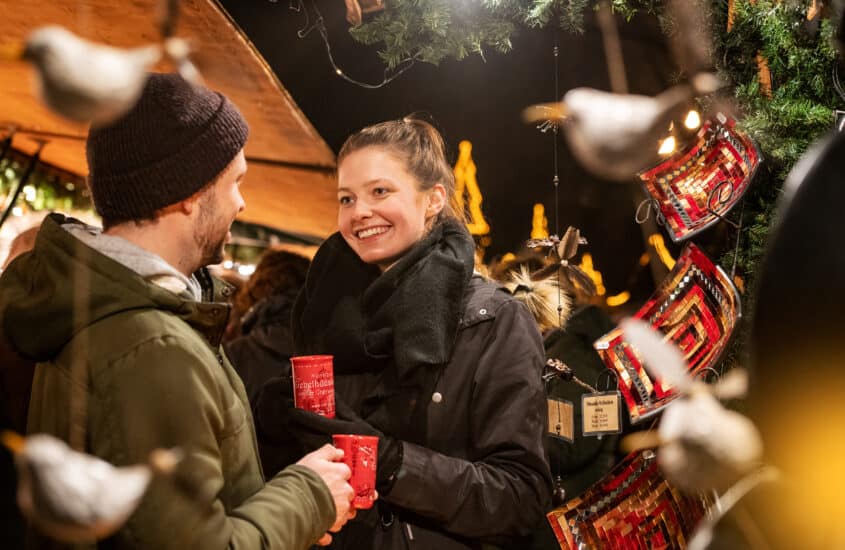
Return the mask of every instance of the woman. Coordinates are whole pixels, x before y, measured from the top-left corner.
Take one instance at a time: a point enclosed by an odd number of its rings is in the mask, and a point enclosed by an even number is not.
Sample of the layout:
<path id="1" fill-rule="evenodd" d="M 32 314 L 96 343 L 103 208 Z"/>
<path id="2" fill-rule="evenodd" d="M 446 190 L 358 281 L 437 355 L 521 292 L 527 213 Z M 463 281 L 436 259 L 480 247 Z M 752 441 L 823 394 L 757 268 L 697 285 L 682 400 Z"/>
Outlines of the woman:
<path id="1" fill-rule="evenodd" d="M 429 123 L 410 117 L 365 128 L 348 139 L 338 155 L 339 232 L 328 239 L 318 251 L 294 310 L 295 341 L 298 354 L 333 354 L 338 417 L 331 420 L 306 411 L 279 407 L 279 397 L 261 396 L 267 410 L 256 410 L 259 424 L 284 437 L 285 429 L 307 449 L 322 444 L 336 432 L 380 435 L 377 480 L 380 499 L 373 511 L 364 511 L 335 538 L 334 547 L 354 549 L 435 548 L 441 550 L 477 548 L 528 534 L 541 518 L 551 493 L 551 480 L 543 445 L 546 418 L 541 375 L 544 359 L 542 340 L 530 313 L 504 290 L 474 274 L 474 243 L 449 201 L 454 191 L 454 175 L 446 160 L 442 138 Z M 278 384 L 273 391 L 290 390 L 289 382 Z"/>

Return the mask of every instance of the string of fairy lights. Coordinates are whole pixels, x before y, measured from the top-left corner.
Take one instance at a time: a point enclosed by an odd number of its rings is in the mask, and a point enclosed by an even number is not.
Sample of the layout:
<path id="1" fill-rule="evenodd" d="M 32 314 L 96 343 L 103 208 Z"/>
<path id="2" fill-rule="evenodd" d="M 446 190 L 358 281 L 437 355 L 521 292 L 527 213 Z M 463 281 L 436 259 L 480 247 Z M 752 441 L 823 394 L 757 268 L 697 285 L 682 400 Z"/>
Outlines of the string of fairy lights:
<path id="1" fill-rule="evenodd" d="M 417 56 L 406 57 L 399 62 L 394 69 L 385 68 L 382 81 L 377 83 L 368 83 L 355 79 L 342 70 L 335 61 L 330 40 L 323 16 L 319 9 L 316 0 L 311 1 L 314 17 L 313 22 L 303 0 L 290 0 L 289 10 L 304 14 L 305 20 L 304 25 L 297 33 L 298 38 L 304 39 L 316 29 L 324 44 L 328 60 L 336 74 L 347 82 L 366 89 L 377 89 L 387 85 L 415 65 L 418 60 Z"/>

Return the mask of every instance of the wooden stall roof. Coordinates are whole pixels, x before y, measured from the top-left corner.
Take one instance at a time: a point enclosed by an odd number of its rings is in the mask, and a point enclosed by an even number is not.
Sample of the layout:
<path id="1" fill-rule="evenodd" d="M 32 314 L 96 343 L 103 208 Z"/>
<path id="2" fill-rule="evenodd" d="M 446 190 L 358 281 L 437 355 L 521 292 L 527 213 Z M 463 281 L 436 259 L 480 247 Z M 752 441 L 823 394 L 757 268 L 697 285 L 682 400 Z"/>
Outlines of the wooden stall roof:
<path id="1" fill-rule="evenodd" d="M 197 60 L 207 86 L 225 93 L 241 110 L 251 127 L 250 139 L 245 150 L 250 166 L 243 192 L 248 205 L 240 219 L 296 233 L 324 237 L 335 229 L 336 195 L 331 175 L 335 165 L 334 154 L 303 114 L 256 49 L 216 0 L 182 0 L 176 35 L 189 39 L 197 52 Z M 21 1 L 1 0 L 0 18 L 3 22 L 2 42 L 24 41 L 32 30 L 42 25 L 58 24 L 87 39 L 126 48 L 152 43 L 158 39 L 156 20 L 160 2 L 153 0 L 114 1 L 110 0 L 25 0 Z M 34 70 L 23 62 L 0 62 L 0 123 L 19 127 L 13 146 L 28 153 L 36 148 L 35 138 L 48 140 L 41 154 L 43 161 L 82 175 L 88 175 L 83 146 L 87 128 L 54 115 L 34 96 Z M 166 64 L 157 69 L 168 70 Z"/>

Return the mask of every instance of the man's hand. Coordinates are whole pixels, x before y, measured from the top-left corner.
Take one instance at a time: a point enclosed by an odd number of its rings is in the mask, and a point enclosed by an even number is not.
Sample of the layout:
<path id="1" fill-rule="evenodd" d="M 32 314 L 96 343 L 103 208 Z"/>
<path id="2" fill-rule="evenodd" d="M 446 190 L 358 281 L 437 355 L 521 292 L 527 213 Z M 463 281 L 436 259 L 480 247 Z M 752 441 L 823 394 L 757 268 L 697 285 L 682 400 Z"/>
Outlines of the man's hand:
<path id="1" fill-rule="evenodd" d="M 351 469 L 341 461 L 343 457 L 343 451 L 327 444 L 317 450 L 303 457 L 297 464 L 310 468 L 319 475 L 328 487 L 334 500 L 336 511 L 336 520 L 330 529 L 331 532 L 338 532 L 347 521 L 355 517 L 355 510 L 351 505 L 354 495 L 354 490 L 348 482 L 351 476 Z M 326 545 L 331 542 L 331 536 L 327 532 L 317 544 Z"/>

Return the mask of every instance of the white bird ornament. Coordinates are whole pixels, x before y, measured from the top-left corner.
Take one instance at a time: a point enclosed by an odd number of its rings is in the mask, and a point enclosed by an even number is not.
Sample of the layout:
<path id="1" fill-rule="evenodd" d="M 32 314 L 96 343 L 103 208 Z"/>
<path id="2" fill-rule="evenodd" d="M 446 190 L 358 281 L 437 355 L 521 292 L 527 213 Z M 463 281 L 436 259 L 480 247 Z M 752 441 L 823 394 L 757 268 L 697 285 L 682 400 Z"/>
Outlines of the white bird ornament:
<path id="1" fill-rule="evenodd" d="M 633 94 L 617 94 L 591 88 L 578 88 L 568 91 L 561 102 L 533 105 L 524 110 L 523 117 L 526 122 L 563 121 L 563 129 L 574 155 L 592 173 L 611 180 L 631 181 L 637 173 L 654 165 L 661 159 L 658 153 L 660 139 L 666 137 L 671 123 L 679 123 L 690 109 L 695 96 L 715 92 L 721 85 L 721 80 L 713 73 L 699 73 L 687 84 L 676 85 L 653 97 Z"/>
<path id="2" fill-rule="evenodd" d="M 689 492 L 696 492 L 725 489 L 761 464 L 762 442 L 759 432 L 747 417 L 723 407 L 719 400 L 744 396 L 747 388 L 747 376 L 744 370 L 734 369 L 725 374 L 717 384 L 709 385 L 689 377 L 682 352 L 647 323 L 636 319 L 626 319 L 620 324 L 625 338 L 639 353 L 646 369 L 654 377 L 673 386 L 682 395 L 664 409 L 655 439 L 653 432 L 638 432 L 626 437 L 626 446 L 634 442 L 637 447 L 658 445 L 657 457 L 662 470 L 668 479 L 680 488 Z M 643 444 L 649 440 L 651 445 Z"/>
<path id="3" fill-rule="evenodd" d="M 167 38 L 164 42 L 131 49 L 122 49 L 88 41 L 59 26 L 52 25 L 36 29 L 28 37 L 21 57 L 33 64 L 36 70 L 38 95 L 53 111 L 73 121 L 95 125 L 105 125 L 118 118 L 133 107 L 142 92 L 151 68 L 165 55 L 173 60 L 183 77 L 192 82 L 199 81 L 199 74 L 188 58 L 190 50 L 186 41 L 179 38 Z"/>
<path id="4" fill-rule="evenodd" d="M 46 434 L 35 434 L 24 438 L 11 432 L 2 432 L 2 443 L 13 451 L 19 477 L 18 492 L 18 503 L 23 513 L 34 526 L 46 534 L 61 541 L 70 543 L 97 540 L 109 536 L 122 526 L 139 504 L 155 473 L 165 475 L 173 472 L 181 458 L 181 452 L 159 449 L 151 454 L 149 463 L 123 467 L 116 467 L 94 456 L 74 451 L 61 440 Z"/>

